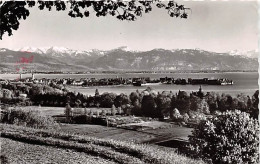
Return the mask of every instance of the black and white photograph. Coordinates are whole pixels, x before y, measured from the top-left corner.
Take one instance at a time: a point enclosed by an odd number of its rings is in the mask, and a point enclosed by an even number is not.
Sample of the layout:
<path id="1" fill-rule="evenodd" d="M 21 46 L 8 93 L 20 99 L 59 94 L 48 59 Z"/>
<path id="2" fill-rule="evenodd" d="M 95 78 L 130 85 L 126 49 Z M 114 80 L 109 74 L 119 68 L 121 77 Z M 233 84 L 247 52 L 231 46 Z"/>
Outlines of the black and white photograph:
<path id="1" fill-rule="evenodd" d="M 2 0 L 0 4 L 0 147 L 0 164 L 256 164 L 260 162 L 259 149 L 259 61 L 259 19 L 260 3 L 256 0 L 176 0 L 172 1 L 156 0 L 107 0 L 91 1 L 87 0 L 53 1 L 40 1 L 30 0 L 22 1 Z"/>

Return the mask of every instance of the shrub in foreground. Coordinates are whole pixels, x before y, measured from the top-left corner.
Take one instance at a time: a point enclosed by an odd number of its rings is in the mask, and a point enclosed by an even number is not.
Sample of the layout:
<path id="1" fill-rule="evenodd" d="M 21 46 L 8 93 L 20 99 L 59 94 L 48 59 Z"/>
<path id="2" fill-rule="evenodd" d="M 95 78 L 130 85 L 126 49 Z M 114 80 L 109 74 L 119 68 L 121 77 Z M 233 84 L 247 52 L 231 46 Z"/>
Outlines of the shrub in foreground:
<path id="1" fill-rule="evenodd" d="M 29 109 L 30 110 L 25 110 L 18 108 L 15 108 L 11 109 L 6 109 L 4 112 L 2 118 L 1 116 L 1 121 L 2 123 L 13 124 L 17 125 L 24 126 L 41 129 L 56 128 L 58 127 L 58 124 L 54 121 L 52 117 L 46 115 L 40 111 L 39 110 L 35 110 Z"/>
<path id="2" fill-rule="evenodd" d="M 8 159 L 5 154 L 1 154 L 0 157 L 0 163 L 3 164 L 9 164 L 10 163 Z"/>
<path id="3" fill-rule="evenodd" d="M 259 126 L 258 121 L 254 119 L 249 117 L 249 114 L 236 110 L 234 111 L 228 111 L 220 115 L 214 117 L 210 120 L 202 121 L 200 123 L 193 131 L 192 136 L 189 136 L 190 144 L 188 148 L 189 153 L 194 157 L 206 159 L 214 163 L 259 163 Z"/>

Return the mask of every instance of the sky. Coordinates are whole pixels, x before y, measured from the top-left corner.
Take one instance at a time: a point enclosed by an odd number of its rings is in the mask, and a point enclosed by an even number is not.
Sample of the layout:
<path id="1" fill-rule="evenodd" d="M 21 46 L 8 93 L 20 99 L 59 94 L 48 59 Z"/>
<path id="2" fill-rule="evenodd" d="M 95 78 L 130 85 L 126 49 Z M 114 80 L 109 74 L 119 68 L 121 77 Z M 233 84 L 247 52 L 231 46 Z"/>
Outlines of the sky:
<path id="1" fill-rule="evenodd" d="M 77 50 L 88 50 L 93 49 L 108 50 L 126 45 L 131 50 L 147 51 L 155 48 L 174 49 L 200 49 L 218 52 L 225 52 L 233 50 L 245 51 L 258 49 L 258 8 L 257 1 L 176 1 L 192 9 L 189 13 L 188 19 L 173 18 L 168 15 L 167 10 L 159 9 L 154 5 L 151 12 L 140 17 L 135 22 L 117 20 L 116 18 L 111 16 L 101 17 L 96 17 L 94 13 L 90 13 L 90 17 L 78 18 L 72 18 L 67 15 L 69 11 L 41 11 L 35 7 L 30 10 L 30 15 L 27 19 L 20 22 L 20 26 L 18 30 L 13 32 L 13 36 L 4 35 L 3 40 L 0 40 L 0 47 L 12 49 L 17 49 L 28 46 L 33 47 L 52 47 L 50 46 L 65 47 Z"/>

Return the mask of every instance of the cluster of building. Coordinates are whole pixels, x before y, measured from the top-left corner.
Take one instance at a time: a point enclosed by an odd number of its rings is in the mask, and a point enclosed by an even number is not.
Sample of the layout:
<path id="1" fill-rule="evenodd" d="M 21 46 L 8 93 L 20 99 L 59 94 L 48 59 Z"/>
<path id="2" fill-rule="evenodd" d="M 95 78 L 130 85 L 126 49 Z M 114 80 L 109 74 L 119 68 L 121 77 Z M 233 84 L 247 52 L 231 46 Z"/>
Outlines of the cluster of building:
<path id="1" fill-rule="evenodd" d="M 0 84 L 6 83 L 36 83 L 48 85 L 52 83 L 53 84 L 60 84 L 64 85 L 81 86 L 85 87 L 92 86 L 98 86 L 119 85 L 129 85 L 140 86 L 147 83 L 155 83 L 184 85 L 188 84 L 197 85 L 205 85 L 203 84 L 212 85 L 232 85 L 234 81 L 227 79 L 210 79 L 206 78 L 200 79 L 196 79 L 188 78 L 188 80 L 181 78 L 177 78 L 177 79 L 166 77 L 158 79 L 155 79 L 151 80 L 150 77 L 128 78 L 116 77 L 118 78 L 101 78 L 103 79 L 89 78 L 74 79 L 70 78 L 54 79 L 49 79 L 45 78 L 37 79 L 35 78 L 33 72 L 31 77 L 22 78 L 22 74 L 20 74 L 20 78 L 15 80 L 4 80 L 0 79 Z"/>
<path id="2" fill-rule="evenodd" d="M 188 78 L 188 80 L 181 78 L 176 79 L 172 78 L 164 77 L 166 78 L 160 78 L 160 80 L 162 83 L 171 84 L 180 84 L 184 85 L 188 84 L 197 85 L 233 85 L 233 81 L 225 78 L 221 79 L 207 79 L 209 78 L 196 79 Z"/>
<path id="3" fill-rule="evenodd" d="M 27 84 L 33 83 L 36 84 L 46 84 L 44 85 L 57 84 L 67 85 L 78 86 L 85 86 L 83 87 L 92 86 L 97 86 L 116 85 L 131 85 L 133 80 L 133 78 L 104 78 L 100 79 L 92 78 L 81 78 L 81 79 L 65 78 L 58 79 L 58 78 L 53 79 L 43 78 L 37 79 L 35 78 L 33 73 L 32 72 L 32 76 L 23 78 L 21 73 L 19 78 L 12 80 L 8 80 L 0 79 L 0 84 L 9 84 L 7 83 L 16 84 L 22 84 L 20 83 Z"/>

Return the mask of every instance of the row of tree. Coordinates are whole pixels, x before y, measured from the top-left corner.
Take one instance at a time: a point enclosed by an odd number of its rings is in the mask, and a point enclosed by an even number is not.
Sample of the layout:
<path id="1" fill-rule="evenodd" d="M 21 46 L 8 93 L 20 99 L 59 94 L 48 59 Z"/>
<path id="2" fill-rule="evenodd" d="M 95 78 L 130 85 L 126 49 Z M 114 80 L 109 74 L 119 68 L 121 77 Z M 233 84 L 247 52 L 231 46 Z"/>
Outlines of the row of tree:
<path id="1" fill-rule="evenodd" d="M 129 95 L 123 94 L 108 93 L 106 92 L 100 95 L 97 89 L 94 96 L 87 96 L 80 93 L 70 92 L 63 88 L 59 89 L 50 86 L 37 84 L 19 85 L 11 84 L 0 86 L 1 91 L 0 94 L 0 99 L 3 100 L 17 99 L 17 96 L 22 93 L 28 94 L 28 98 L 32 101 L 33 105 L 50 106 L 65 107 L 68 102 L 71 107 L 96 107 L 111 108 L 114 104 L 116 108 L 121 107 L 126 114 L 132 115 L 145 116 L 157 118 L 168 117 L 174 117 L 174 109 L 177 109 L 181 115 L 192 112 L 207 114 L 211 114 L 217 111 L 223 112 L 228 110 L 232 110 L 236 109 L 245 112 L 249 113 L 256 118 L 258 117 L 258 106 L 259 100 L 258 96 L 259 92 L 258 89 L 251 97 L 243 94 L 239 94 L 235 97 L 225 94 L 220 95 L 214 92 L 209 92 L 205 94 L 200 90 L 197 92 L 193 92 L 189 94 L 184 91 L 180 91 L 177 93 L 169 92 L 165 91 L 161 93 L 156 92 L 149 87 L 145 90 L 141 92 L 137 90 Z"/>

